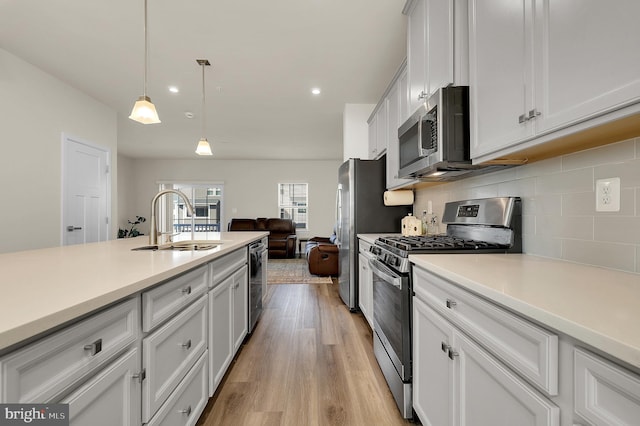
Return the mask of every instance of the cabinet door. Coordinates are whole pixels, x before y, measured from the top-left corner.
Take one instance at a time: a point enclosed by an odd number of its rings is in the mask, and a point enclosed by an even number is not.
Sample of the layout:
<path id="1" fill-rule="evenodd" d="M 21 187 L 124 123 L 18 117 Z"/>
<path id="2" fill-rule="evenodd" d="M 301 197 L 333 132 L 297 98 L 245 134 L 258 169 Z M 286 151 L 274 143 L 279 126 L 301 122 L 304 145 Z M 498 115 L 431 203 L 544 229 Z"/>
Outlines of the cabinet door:
<path id="1" fill-rule="evenodd" d="M 555 426 L 559 425 L 559 408 L 540 394 L 467 337 L 455 330 L 452 347 L 456 358 L 454 375 L 459 385 L 457 401 L 459 406 L 456 410 L 460 416 L 458 424 L 462 426 L 510 426 L 514 425 Z"/>
<path id="2" fill-rule="evenodd" d="M 577 347 L 574 351 L 574 369 L 575 391 L 574 397 L 575 411 L 594 425 L 601 426 L 613 425 L 626 426 L 637 425 L 640 418 L 640 377 L 604 359 Z"/>
<path id="3" fill-rule="evenodd" d="M 408 77 L 409 91 L 409 114 L 413 113 L 419 106 L 426 96 L 427 89 L 426 84 L 426 36 L 426 0 L 416 0 L 408 15 L 408 27 L 407 31 L 408 35 L 407 50 Z"/>
<path id="4" fill-rule="evenodd" d="M 205 352 L 185 377 L 168 399 L 158 411 L 148 424 L 148 426 L 192 426 L 197 424 L 198 420 L 208 401 L 207 392 L 207 353 Z"/>
<path id="5" fill-rule="evenodd" d="M 375 157 L 374 152 L 377 146 L 377 114 L 371 118 L 368 124 L 368 159 L 374 159 Z"/>
<path id="6" fill-rule="evenodd" d="M 423 302 L 414 297 L 413 302 L 413 407 L 424 426 L 442 426 L 453 425 L 454 414 L 453 409 L 454 386 L 453 379 L 453 363 L 448 356 L 448 349 L 452 339 L 452 327 L 436 313 Z"/>
<path id="7" fill-rule="evenodd" d="M 386 97 L 382 102 L 376 114 L 376 143 L 372 153 L 370 153 L 371 158 L 378 158 L 386 151 L 388 143 L 387 144 L 388 132 L 388 113 L 387 102 Z"/>
<path id="8" fill-rule="evenodd" d="M 207 299 L 206 294 L 147 337 L 143 339 L 143 366 L 146 371 L 146 378 L 143 383 L 143 421 L 147 422 L 164 402 L 179 383 L 207 348 Z"/>
<path id="9" fill-rule="evenodd" d="M 120 425 L 125 426 L 136 426 L 141 424 L 141 388 L 140 381 L 132 377 L 140 371 L 140 352 L 138 348 L 134 348 L 123 355 L 62 401 L 60 402 L 69 404 L 70 425 L 75 426 L 91 425 L 100 426 Z"/>
<path id="10" fill-rule="evenodd" d="M 454 59 L 453 54 L 454 4 L 454 0 L 428 0 L 426 4 L 426 73 L 425 73 L 427 81 L 426 90 L 429 94 L 433 94 L 438 88 L 445 87 L 454 83 Z"/>
<path id="11" fill-rule="evenodd" d="M 239 348 L 248 332 L 248 275 L 247 268 L 246 266 L 234 273 L 233 278 L 233 322 L 232 326 L 233 334 L 233 354 L 235 354 Z"/>
<path id="12" fill-rule="evenodd" d="M 620 0 L 613 2 L 605 2 L 598 0 L 566 0 L 560 1 L 536 0 L 537 53 L 536 73 L 537 107 L 541 114 L 535 121 L 537 132 L 551 130 L 640 101 L 640 27 L 637 22 L 640 11 L 640 2 L 636 0 Z"/>
<path id="13" fill-rule="evenodd" d="M 232 296 L 233 276 L 230 276 L 209 292 L 209 371 L 209 396 L 212 396 L 220 383 L 233 357 L 232 344 L 232 324 L 231 320 L 232 316 Z"/>
<path id="14" fill-rule="evenodd" d="M 372 313 L 373 303 L 372 284 L 373 286 L 372 273 L 369 268 L 368 257 L 360 253 L 359 256 L 359 273 L 358 277 L 359 283 L 359 307 L 372 330 L 373 328 Z"/>
<path id="15" fill-rule="evenodd" d="M 471 148 L 471 157 L 476 158 L 520 142 L 532 136 L 534 120 L 520 123 L 519 117 L 533 108 L 533 95 L 532 74 L 533 60 L 532 55 L 533 23 L 531 11 L 533 0 L 525 0 L 521 2 L 505 2 L 501 0 L 470 0 L 470 35 L 469 40 Z"/>

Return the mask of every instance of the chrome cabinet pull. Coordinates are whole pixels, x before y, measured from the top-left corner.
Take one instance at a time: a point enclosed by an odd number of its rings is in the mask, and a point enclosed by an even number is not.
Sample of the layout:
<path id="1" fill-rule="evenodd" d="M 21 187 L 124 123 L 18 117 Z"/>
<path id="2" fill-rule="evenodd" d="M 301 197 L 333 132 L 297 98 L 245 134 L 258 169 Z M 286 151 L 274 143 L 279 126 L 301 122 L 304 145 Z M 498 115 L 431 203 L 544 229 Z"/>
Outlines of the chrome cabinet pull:
<path id="1" fill-rule="evenodd" d="M 190 285 L 182 289 L 182 294 L 186 295 L 190 295 L 192 290 Z"/>
<path id="2" fill-rule="evenodd" d="M 181 347 L 186 349 L 189 350 L 191 348 L 192 344 L 191 338 L 185 342 L 181 344 Z"/>
<path id="3" fill-rule="evenodd" d="M 457 304 L 457 302 L 451 299 L 446 299 L 446 307 L 450 309 L 453 309 Z"/>
<path id="4" fill-rule="evenodd" d="M 451 346 L 450 346 L 444 342 L 441 342 L 441 348 L 443 352 L 448 352 L 451 348 Z"/>
<path id="5" fill-rule="evenodd" d="M 99 339 L 94 342 L 90 344 L 85 345 L 84 348 L 85 351 L 89 351 L 91 356 L 95 356 L 97 354 L 102 351 L 102 339 Z"/>
<path id="6" fill-rule="evenodd" d="M 132 379 L 137 380 L 141 383 L 146 377 L 146 370 L 144 369 L 138 373 L 131 375 Z"/>
<path id="7" fill-rule="evenodd" d="M 186 414 L 186 416 L 190 416 L 192 410 L 191 406 L 189 406 L 185 409 L 179 410 L 177 411 L 182 414 Z"/>
<path id="8" fill-rule="evenodd" d="M 519 124 L 526 123 L 524 122 L 528 121 L 528 119 L 524 114 L 521 114 L 518 118 L 518 120 Z"/>
<path id="9" fill-rule="evenodd" d="M 535 109 L 529 110 L 527 120 L 530 120 L 535 118 L 541 115 L 541 113 Z"/>
<path id="10" fill-rule="evenodd" d="M 419 95 L 418 93 L 418 100 L 422 100 L 426 98 L 427 98 L 427 93 L 425 91 L 421 91 Z"/>
<path id="11" fill-rule="evenodd" d="M 451 360 L 454 360 L 454 358 L 459 356 L 459 353 L 455 351 L 451 348 L 450 348 L 448 352 L 448 355 Z"/>
<path id="12" fill-rule="evenodd" d="M 73 232 L 75 230 L 82 230 L 82 227 L 68 226 L 67 227 L 67 231 L 69 232 Z"/>

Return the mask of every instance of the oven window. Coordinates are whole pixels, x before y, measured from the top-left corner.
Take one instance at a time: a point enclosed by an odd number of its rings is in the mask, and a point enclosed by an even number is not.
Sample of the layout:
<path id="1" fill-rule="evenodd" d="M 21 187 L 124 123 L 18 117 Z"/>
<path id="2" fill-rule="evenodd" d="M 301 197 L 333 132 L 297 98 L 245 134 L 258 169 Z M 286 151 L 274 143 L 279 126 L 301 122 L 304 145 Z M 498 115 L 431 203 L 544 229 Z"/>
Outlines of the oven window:
<path id="1" fill-rule="evenodd" d="M 404 379 L 410 379 L 411 339 L 411 315 L 410 294 L 408 282 L 408 277 L 403 277 L 402 290 L 387 282 L 372 268 L 373 274 L 373 298 L 374 304 L 373 308 L 376 332 L 385 336 L 381 339 L 386 347 L 385 339 L 392 348 L 384 347 L 389 352 L 393 352 L 392 361 L 399 375 Z M 404 365 L 404 377 L 401 369 Z"/>

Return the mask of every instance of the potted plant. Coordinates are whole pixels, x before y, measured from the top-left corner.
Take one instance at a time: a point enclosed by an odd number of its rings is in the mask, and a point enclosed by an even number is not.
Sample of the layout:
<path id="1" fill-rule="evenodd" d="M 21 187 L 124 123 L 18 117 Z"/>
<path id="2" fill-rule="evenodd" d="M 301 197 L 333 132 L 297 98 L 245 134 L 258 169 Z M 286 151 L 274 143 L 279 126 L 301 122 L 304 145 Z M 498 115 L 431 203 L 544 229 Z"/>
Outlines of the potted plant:
<path id="1" fill-rule="evenodd" d="M 135 221 L 128 220 L 130 227 L 129 229 L 125 229 L 119 228 L 118 233 L 118 238 L 131 238 L 136 237 L 143 234 L 140 233 L 136 226 L 141 223 L 145 222 L 147 218 L 140 216 L 136 216 Z"/>

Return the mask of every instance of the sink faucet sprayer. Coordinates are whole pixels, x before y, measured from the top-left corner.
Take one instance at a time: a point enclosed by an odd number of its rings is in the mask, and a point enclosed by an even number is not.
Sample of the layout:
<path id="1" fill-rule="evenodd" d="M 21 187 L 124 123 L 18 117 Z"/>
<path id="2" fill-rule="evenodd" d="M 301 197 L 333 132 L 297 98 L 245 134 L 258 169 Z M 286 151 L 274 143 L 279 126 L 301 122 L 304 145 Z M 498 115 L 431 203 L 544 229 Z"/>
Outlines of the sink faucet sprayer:
<path id="1" fill-rule="evenodd" d="M 181 197 L 184 201 L 190 215 L 193 219 L 194 215 L 193 208 L 187 197 L 180 191 L 172 189 L 167 189 L 159 192 L 155 195 L 151 202 L 150 230 L 149 243 L 151 245 L 158 245 L 158 231 L 156 223 L 156 217 L 157 203 L 159 198 L 163 195 L 171 193 L 175 194 Z M 193 234 L 193 226 L 192 228 L 192 236 Z"/>

